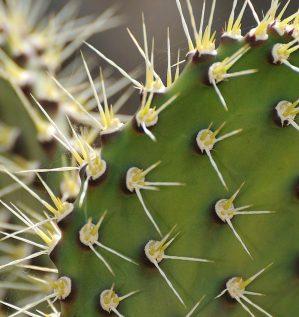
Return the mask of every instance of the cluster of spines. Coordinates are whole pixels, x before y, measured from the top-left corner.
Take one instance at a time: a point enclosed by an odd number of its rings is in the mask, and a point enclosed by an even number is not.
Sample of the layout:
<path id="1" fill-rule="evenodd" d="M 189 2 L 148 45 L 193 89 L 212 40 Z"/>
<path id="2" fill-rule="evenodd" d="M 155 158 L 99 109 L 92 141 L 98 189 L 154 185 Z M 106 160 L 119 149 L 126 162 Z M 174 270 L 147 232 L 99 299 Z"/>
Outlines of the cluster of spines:
<path id="1" fill-rule="evenodd" d="M 11 82 L 17 92 L 21 102 L 34 125 L 39 143 L 46 145 L 55 141 L 53 136 L 55 132 L 53 128 L 42 116 L 32 102 L 31 93 L 56 117 L 61 113 L 66 114 L 76 122 L 93 128 L 95 124 L 93 109 L 97 106 L 93 97 L 93 90 L 85 81 L 87 77 L 78 66 L 80 63 L 78 58 L 73 59 L 66 67 L 62 66 L 82 44 L 86 40 L 95 33 L 116 26 L 120 23 L 120 18 L 115 15 L 115 8 L 111 8 L 95 19 L 91 16 L 78 18 L 78 5 L 71 3 L 64 6 L 58 13 L 50 15 L 41 21 L 39 19 L 47 10 L 48 4 L 43 2 L 37 4 L 29 0 L 22 1 L 14 0 L 7 3 L 1 1 L 1 17 L 0 70 L 1 76 Z M 16 128 L 0 125 L 4 133 L 0 145 L 4 148 L 11 148 L 16 138 L 17 132 Z M 108 98 L 127 86 L 127 80 L 116 81 L 111 78 L 111 71 L 107 70 L 103 73 L 108 77 L 107 82 L 109 86 L 107 93 Z M 128 90 L 116 104 L 116 110 L 119 110 L 130 94 Z M 76 96 L 77 103 L 75 103 L 66 96 L 66 92 Z M 97 81 L 94 86 L 101 91 L 101 82 Z M 121 118 L 127 120 L 127 115 Z M 60 89 L 63 84 L 64 90 Z"/>
<path id="2" fill-rule="evenodd" d="M 55 142 L 55 129 L 43 117 L 30 95 L 34 95 L 58 121 L 66 115 L 75 123 L 89 127 L 84 132 L 87 140 L 92 144 L 98 133 L 98 121 L 93 118 L 98 115 L 93 111 L 97 104 L 93 96 L 93 87 L 99 92 L 103 88 L 104 76 L 109 86 L 99 101 L 107 103 L 105 97 L 109 98 L 127 87 L 128 83 L 126 79 L 115 81 L 110 70 L 106 69 L 101 73 L 101 80 L 97 80 L 92 88 L 86 81 L 87 75 L 83 75 L 78 59 L 71 59 L 73 54 L 91 35 L 119 25 L 121 21 L 114 7 L 107 10 L 97 18 L 91 17 L 78 17 L 78 4 L 70 3 L 64 6 L 58 13 L 49 15 L 42 19 L 48 9 L 49 2 L 25 0 L 0 1 L 0 69 L 1 77 L 8 81 L 16 93 L 19 102 L 16 106 L 23 107 L 27 115 L 25 120 L 32 121 L 36 131 L 36 138 L 47 158 L 38 157 L 33 153 L 23 153 L 19 146 L 23 140 L 23 131 L 18 127 L 5 123 L 6 119 L 0 122 L 0 159 L 1 169 L 7 169 L 12 177 L 18 173 L 18 181 L 8 185 L 6 177 L 0 192 L 0 197 L 8 196 L 25 187 L 52 215 L 38 214 L 24 203 L 13 205 L 2 205 L 0 229 L 2 237 L 1 246 L 1 265 L 5 271 L 5 281 L 1 285 L 1 299 L 5 298 L 7 290 L 34 291 L 35 297 L 22 295 L 22 299 L 18 301 L 22 305 L 38 300 L 38 293 L 48 292 L 48 288 L 40 287 L 37 278 L 26 278 L 27 271 L 54 274 L 51 278 L 54 282 L 57 278 L 57 270 L 49 267 L 31 265 L 27 264 L 40 255 L 50 253 L 61 234 L 56 224 L 60 214 L 67 213 L 72 209 L 72 203 L 80 192 L 81 183 L 78 168 L 67 167 L 68 163 L 63 154 L 62 158 L 65 168 L 58 168 L 53 170 L 64 173 L 60 184 L 61 198 L 57 197 L 46 183 L 40 178 L 45 190 L 49 193 L 53 206 L 43 199 L 40 191 L 33 191 L 30 187 L 36 183 L 37 172 L 46 172 L 39 166 L 47 161 Z M 127 90 L 116 102 L 114 112 L 119 110 L 131 94 L 131 88 Z M 18 303 L 8 305 L 21 314 Z M 78 103 L 73 102 L 65 93 L 75 95 Z M 53 304 L 51 316 L 60 316 Z M 119 115 L 124 122 L 131 117 Z M 46 276 L 43 284 L 50 284 Z M 40 311 L 38 316 L 49 316 Z M 66 60 L 71 61 L 65 68 L 64 64 Z M 108 117 L 113 115 L 109 106 Z M 24 158 L 31 154 L 35 159 Z M 43 243 L 38 243 L 36 238 L 42 239 Z M 43 261 L 51 266 L 51 260 Z M 11 215 L 15 215 L 17 220 L 11 219 Z M 11 263 L 13 267 L 7 267 L 6 263 Z M 69 162 L 74 166 L 74 159 Z M 14 224 L 21 221 L 22 224 Z"/>
<path id="3" fill-rule="evenodd" d="M 68 139 L 43 108 L 42 104 L 35 99 L 38 106 L 48 119 L 52 130 L 53 136 L 71 154 L 76 165 L 75 167 L 57 169 L 52 171 L 72 172 L 74 170 L 85 169 L 86 177 L 79 201 L 82 205 L 90 180 L 95 181 L 105 174 L 107 167 L 106 162 L 102 159 L 100 150 L 92 147 L 94 139 L 89 140 L 84 133 L 78 133 L 69 119 L 69 125 L 74 137 L 73 142 Z M 149 56 L 147 45 L 147 34 L 144 26 L 145 49 L 141 48 L 134 36 L 129 32 L 145 61 L 146 67 L 146 82 L 143 86 L 117 65 L 117 69 L 130 80 L 139 89 L 143 92 L 142 104 L 135 118 L 138 125 L 152 140 L 156 140 L 154 134 L 148 129 L 158 123 L 158 115 L 178 97 L 177 95 L 169 99 L 162 107 L 157 110 L 152 106 L 153 94 L 159 92 L 165 92 L 173 83 L 169 71 L 172 67 L 168 61 L 168 76 L 167 85 L 164 85 L 160 77 L 154 70 L 153 53 Z M 281 36 L 287 32 L 294 36 L 294 40 L 287 44 L 276 44 L 273 48 L 272 53 L 273 63 L 283 64 L 297 72 L 297 67 L 289 63 L 289 56 L 298 49 L 298 12 L 285 20 L 282 16 L 286 7 L 277 15 L 279 1 L 273 0 L 270 9 L 261 21 L 255 12 L 253 13 L 259 25 L 248 33 L 248 39 L 256 41 L 267 41 L 268 27 L 274 28 Z M 215 34 L 211 32 L 214 10 L 216 1 L 213 1 L 209 22 L 204 31 L 203 24 L 203 16 L 199 32 L 196 31 L 196 26 L 190 1 L 187 2 L 195 37 L 195 45 L 191 39 L 179 0 L 177 2 L 189 44 L 189 56 L 213 55 L 217 54 L 215 43 Z M 100 113 L 100 119 L 93 116 L 74 98 L 72 94 L 56 81 L 58 85 L 98 127 L 99 133 L 108 134 L 121 130 L 123 126 L 120 121 L 113 121 L 113 114 L 108 106 L 103 81 L 102 82 L 102 90 L 104 98 L 104 107 L 102 106 L 88 69 L 87 64 L 83 59 L 88 78 Z M 225 79 L 254 73 L 259 70 L 252 69 L 229 74 L 228 70 L 245 54 L 251 49 L 250 45 L 246 44 L 229 58 L 211 65 L 209 71 L 209 81 L 214 88 L 223 106 L 228 110 L 227 104 L 217 85 Z M 139 189 L 154 190 L 155 186 L 168 185 L 180 186 L 182 183 L 155 183 L 146 181 L 145 176 L 158 164 L 154 164 L 145 170 L 133 167 L 127 172 L 127 189 L 132 192 L 136 192 L 144 210 L 158 232 L 161 236 L 161 231 L 144 202 Z M 208 154 L 211 164 L 217 173 L 222 184 L 227 188 L 225 181 L 210 152 L 216 143 L 224 139 L 238 134 L 242 130 L 236 130 L 217 138 L 223 126 L 212 132 L 211 125 L 207 129 L 199 131 L 196 140 L 199 150 Z M 268 316 L 271 315 L 250 301 L 245 295 L 261 295 L 257 293 L 248 292 L 244 289 L 260 274 L 265 271 L 264 269 L 257 274 L 245 281 L 239 277 L 229 280 L 225 289 L 233 299 L 237 300 L 248 313 L 253 315 L 242 299 Z M 255 214 L 260 213 L 270 213 L 270 211 L 248 211 L 249 206 L 235 208 L 233 202 L 237 196 L 239 190 L 229 199 L 223 199 L 216 204 L 216 212 L 220 219 L 229 224 L 231 218 L 239 213 Z M 152 240 L 145 246 L 145 252 L 148 259 L 159 269 L 158 263 L 164 258 L 172 258 L 163 253 L 173 239 L 167 242 L 169 234 L 160 241 Z M 298 113 L 298 101 L 282 101 L 274 108 L 281 121 L 298 129 L 298 125 L 295 120 Z M 234 20 L 237 1 L 234 1 L 232 14 L 223 36 L 242 41 L 240 22 L 247 4 L 252 8 L 251 2 L 246 0 L 239 16 Z M 91 247 L 97 240 L 97 231 L 103 219 L 102 217 L 95 226 L 90 219 L 82 229 L 81 234 L 81 243 L 88 245 L 98 255 L 95 249 Z M 55 204 L 55 208 L 38 198 L 47 209 L 53 213 L 54 219 L 59 222 L 72 211 L 69 201 L 67 211 L 59 204 L 59 200 L 41 179 Z M 101 307 L 108 312 L 112 311 L 121 316 L 117 309 L 118 304 L 122 297 L 118 297 L 113 288 L 109 290 L 104 290 L 101 296 Z M 182 303 L 183 301 L 163 271 L 159 271 Z M 37 198 L 31 190 L 8 171 L 5 171 L 21 185 Z M 246 252 L 250 254 L 245 244 L 231 225 L 234 234 L 238 238 Z M 173 257 L 173 258 L 194 261 L 202 261 L 202 259 L 183 257 Z M 89 45 L 96 52 L 114 66 L 114 62 L 107 58 L 100 52 Z M 50 295 L 62 300 L 64 295 L 57 296 L 57 291 Z M 52 170 L 41 170 L 33 169 L 26 172 L 43 172 Z M 101 258 L 109 270 L 113 272 L 110 266 Z M 39 228 L 39 225 L 30 223 L 31 227 Z M 84 229 L 88 229 L 87 239 Z M 22 310 L 32 309 L 25 306 Z M 73 198 L 80 193 L 77 191 Z M 117 256 L 123 256 L 119 252 Z M 47 296 L 44 300 L 50 300 Z"/>

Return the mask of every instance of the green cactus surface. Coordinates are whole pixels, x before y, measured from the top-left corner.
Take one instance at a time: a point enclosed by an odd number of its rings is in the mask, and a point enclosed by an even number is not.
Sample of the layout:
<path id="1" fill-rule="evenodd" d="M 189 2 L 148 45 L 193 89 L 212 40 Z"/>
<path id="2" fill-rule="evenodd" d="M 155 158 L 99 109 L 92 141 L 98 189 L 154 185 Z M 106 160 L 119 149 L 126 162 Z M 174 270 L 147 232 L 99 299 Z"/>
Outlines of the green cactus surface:
<path id="1" fill-rule="evenodd" d="M 189 52 L 183 72 L 172 81 L 169 71 L 166 86 L 156 73 L 149 48 L 138 47 L 146 62 L 146 81 L 143 85 L 131 78 L 135 87 L 140 88 L 140 106 L 135 115 L 123 126 L 114 118 L 106 104 L 105 91 L 99 117 L 98 137 L 89 142 L 85 138 L 80 125 L 69 120 L 68 128 L 75 141 L 68 144 L 69 135 L 54 125 L 59 143 L 59 157 L 64 147 L 77 163 L 73 167 L 80 169 L 81 191 L 75 201 L 66 200 L 64 205 L 54 213 L 45 205 L 60 230 L 59 238 L 46 251 L 58 271 L 58 280 L 49 284 L 52 288 L 43 299 L 60 302 L 56 314 L 45 316 L 78 317 L 95 317 L 108 315 L 154 317 L 205 316 L 241 317 L 246 316 L 297 316 L 299 312 L 299 229 L 299 196 L 298 192 L 299 150 L 298 126 L 299 70 L 298 38 L 299 30 L 299 16 L 283 17 L 284 10 L 280 1 L 273 0 L 270 9 L 247 35 L 241 36 L 240 22 L 235 14 L 237 1 L 233 2 L 233 11 L 220 42 L 216 49 L 210 21 L 202 32 L 195 33 L 196 40 L 194 44 L 183 13 L 183 1 L 176 0 L 189 46 Z M 24 313 L 33 317 L 36 302 L 8 316 Z M 32 127 L 23 127 L 21 121 L 6 121 L 22 128 L 27 134 L 34 134 Z M 88 49 L 112 64 L 101 52 L 87 43 Z M 13 97 L 5 97 L 0 93 L 0 104 L 14 103 Z M 58 195 L 59 179 L 51 180 L 54 193 Z M 47 121 L 49 117 L 40 100 L 39 105 Z M 247 6 L 252 9 L 251 1 L 245 1 L 240 17 Z M 11 174 L 5 167 L 2 171 L 16 180 L 17 174 Z M 3 116 L 11 117 L 11 111 L 4 107 Z M 41 166 L 46 168 L 44 160 Z"/>
<path id="2" fill-rule="evenodd" d="M 211 86 L 206 85 L 203 80 L 211 63 L 222 60 L 238 49 L 239 43 L 221 43 L 217 58 L 202 62 L 191 61 L 173 88 L 163 96 L 156 95 L 153 103 L 158 108 L 169 97 L 179 93 L 179 97 L 160 117 L 159 123 L 152 129 L 158 141 L 153 143 L 145 134 L 136 131 L 134 120 L 118 135 L 105 145 L 102 154 L 108 166 L 107 175 L 99 184 L 89 186 L 87 198 L 82 208 L 77 207 L 72 215 L 66 219 L 62 229 L 63 237 L 57 248 L 57 254 L 54 261 L 62 275 L 70 276 L 75 286 L 74 300 L 66 301 L 62 306 L 64 316 L 101 316 L 99 294 L 114 283 L 121 294 L 133 290 L 141 291 L 121 305 L 121 313 L 127 316 L 184 316 L 186 309 L 171 291 L 155 267 L 146 261 L 144 246 L 150 240 L 160 240 L 159 235 L 146 216 L 135 193 L 125 193 L 125 175 L 130 166 L 144 169 L 161 160 L 160 165 L 147 176 L 150 181 L 183 182 L 185 186 L 163 188 L 159 191 L 141 191 L 145 201 L 165 235 L 175 224 L 179 235 L 169 248 L 169 254 L 212 259 L 215 263 L 199 263 L 166 259 L 160 264 L 189 308 L 205 293 L 207 298 L 199 311 L 201 316 L 246 316 L 241 306 L 231 304 L 222 299 L 214 299 L 228 278 L 235 276 L 248 277 L 273 261 L 273 266 L 251 288 L 268 296 L 259 298 L 258 303 L 277 316 L 295 316 L 299 309 L 295 299 L 298 294 L 298 278 L 295 267 L 299 246 L 293 242 L 298 240 L 298 198 L 295 194 L 295 186 L 298 175 L 298 131 L 291 127 L 282 128 L 273 121 L 274 108 L 280 100 L 295 101 L 298 97 L 298 74 L 283 66 L 269 64 L 268 57 L 274 44 L 288 39 L 272 35 L 268 41 L 252 49 L 233 67 L 235 72 L 249 67 L 258 70 L 257 74 L 223 83 L 220 87 L 229 105 L 229 111 L 225 113 Z M 100 241 L 115 248 L 138 262 L 139 267 L 101 251 L 113 265 L 116 277 L 112 276 L 93 253 L 78 243 L 78 232 L 91 216 L 95 224 L 106 209 L 107 215 L 100 229 Z M 252 255 L 253 259 L 248 256 L 226 223 L 217 220 L 215 214 L 215 203 L 234 194 L 243 182 L 245 183 L 235 202 L 236 206 L 254 205 L 253 210 L 267 210 L 276 212 L 268 215 L 244 215 L 233 220 L 233 224 L 243 238 Z M 198 153 L 196 149 L 196 134 L 213 122 L 213 128 L 227 122 L 221 133 L 242 129 L 239 134 L 216 145 L 212 154 L 227 183 L 228 191 L 224 188 L 212 167 L 207 156 Z M 299 62 L 299 57 L 294 55 L 294 63 Z"/>

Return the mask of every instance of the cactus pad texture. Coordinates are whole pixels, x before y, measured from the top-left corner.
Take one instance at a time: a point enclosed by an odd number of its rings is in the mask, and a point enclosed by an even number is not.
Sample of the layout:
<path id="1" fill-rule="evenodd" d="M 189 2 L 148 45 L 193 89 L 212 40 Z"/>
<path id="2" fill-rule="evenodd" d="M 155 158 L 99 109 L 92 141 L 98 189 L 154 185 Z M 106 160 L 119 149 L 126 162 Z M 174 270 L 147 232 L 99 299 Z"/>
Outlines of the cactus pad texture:
<path id="1" fill-rule="evenodd" d="M 189 28 L 182 0 L 176 2 L 189 47 L 184 70 L 179 76 L 179 60 L 176 73 L 172 73 L 169 40 L 167 79 L 165 83 L 154 69 L 154 53 L 147 40 L 148 34 L 143 23 L 144 48 L 129 30 L 129 33 L 146 63 L 146 77 L 144 83 L 138 81 L 108 58 L 101 51 L 86 43 L 99 57 L 118 69 L 140 91 L 140 105 L 135 115 L 124 125 L 106 99 L 108 86 L 101 75 L 101 94 L 92 79 L 85 58 L 83 63 L 99 112 L 91 112 L 77 101 L 78 106 L 90 121 L 86 128 L 67 115 L 67 125 L 62 127 L 54 120 L 41 101 L 32 96 L 43 119 L 51 124 L 61 153 L 63 147 L 71 157 L 69 170 L 80 170 L 81 188 L 74 199 L 64 198 L 54 188 L 53 193 L 43 179 L 38 175 L 52 200 L 34 194 L 18 175 L 5 166 L 1 170 L 42 204 L 47 212 L 38 221 L 20 207 L 3 202 L 4 207 L 20 218 L 39 239 L 16 234 L 42 246 L 32 251 L 32 257 L 37 258 L 49 255 L 59 275 L 53 280 L 34 275 L 34 279 L 48 285 L 46 295 L 20 307 L 1 301 L 12 310 L 11 315 L 43 316 L 38 309 L 41 303 L 48 303 L 44 310 L 50 312 L 47 316 L 78 317 L 91 317 L 111 315 L 124 316 L 164 317 L 183 316 L 296 316 L 299 312 L 299 246 L 298 214 L 299 200 L 298 180 L 299 160 L 298 116 L 299 91 L 299 19 L 298 12 L 286 18 L 284 5 L 277 0 L 272 0 L 269 10 L 261 19 L 250 1 L 243 2 L 237 11 L 237 1 L 233 1 L 233 10 L 217 48 L 212 26 L 216 1 L 212 1 L 210 16 L 207 24 L 195 20 L 190 0 L 185 3 L 192 19 Z M 241 21 L 244 10 L 250 8 L 258 25 L 244 36 L 241 31 Z M 20 259 L 1 265 L 3 272 L 24 262 Z M 72 102 L 76 103 L 75 98 L 65 91 Z M 27 262 L 25 269 L 32 270 Z M 38 226 L 37 221 L 46 222 Z"/>

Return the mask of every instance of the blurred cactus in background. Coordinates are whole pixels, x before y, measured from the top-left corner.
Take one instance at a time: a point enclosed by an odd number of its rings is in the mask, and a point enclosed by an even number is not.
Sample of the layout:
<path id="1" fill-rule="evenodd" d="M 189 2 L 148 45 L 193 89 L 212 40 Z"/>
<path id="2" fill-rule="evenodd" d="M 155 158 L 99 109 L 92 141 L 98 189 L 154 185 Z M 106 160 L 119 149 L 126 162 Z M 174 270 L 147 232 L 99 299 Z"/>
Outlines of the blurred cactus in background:
<path id="1" fill-rule="evenodd" d="M 232 9 L 220 35 L 214 31 L 216 0 L 204 1 L 201 13 L 195 11 L 190 0 L 172 1 L 178 10 L 177 23 L 181 22 L 186 39 L 188 53 L 183 57 L 184 46 L 174 52 L 171 28 L 167 30 L 165 73 L 161 74 L 156 65 L 155 43 L 146 26 L 146 13 L 142 14 L 141 39 L 128 27 L 128 36 L 140 55 L 141 64 L 134 70 L 126 70 L 105 53 L 105 47 L 96 47 L 87 41 L 92 35 L 120 25 L 123 21 L 115 8 L 108 9 L 96 17 L 78 15 L 79 7 L 72 1 L 57 12 L 48 14 L 49 1 L 27 0 L 2 0 L 0 4 L 0 191 L 1 212 L 0 217 L 0 316 L 96 317 L 109 315 L 124 316 L 233 316 L 296 316 L 299 312 L 298 296 L 299 292 L 298 168 L 299 60 L 299 11 L 287 15 L 289 2 L 271 0 L 267 12 L 260 14 L 250 0 L 231 0 Z M 118 113 L 122 107 L 130 104 L 132 92 L 137 96 L 136 113 L 132 116 Z M 248 10 L 257 24 L 246 33 L 242 24 L 243 16 Z M 117 80 L 113 70 L 123 76 Z M 83 44 L 84 52 L 77 54 Z"/>

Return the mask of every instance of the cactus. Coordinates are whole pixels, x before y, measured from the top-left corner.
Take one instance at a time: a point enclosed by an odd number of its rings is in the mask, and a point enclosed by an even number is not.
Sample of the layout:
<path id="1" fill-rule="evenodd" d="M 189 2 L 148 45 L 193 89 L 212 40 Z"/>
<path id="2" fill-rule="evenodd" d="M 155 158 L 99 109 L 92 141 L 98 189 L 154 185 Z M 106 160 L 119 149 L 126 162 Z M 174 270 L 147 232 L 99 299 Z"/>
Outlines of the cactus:
<path id="1" fill-rule="evenodd" d="M 73 105 L 78 107 L 89 123 L 84 126 L 66 115 L 66 127 L 58 124 L 40 99 L 32 94 L 36 109 L 52 130 L 60 149 L 64 149 L 71 158 L 67 167 L 30 169 L 29 171 L 74 173 L 80 171 L 81 187 L 73 192 L 72 197 L 63 194 L 65 182 L 60 196 L 49 187 L 44 176 L 37 175 L 48 195 L 43 197 L 7 165 L 2 164 L 2 174 L 12 179 L 39 203 L 40 215 L 37 220 L 35 207 L 25 208 L 2 201 L 4 208 L 22 221 L 27 231 L 35 232 L 35 238 L 22 233 L 3 233 L 6 239 L 16 237 L 32 247 L 31 253 L 5 263 L 0 266 L 4 274 L 21 268 L 32 274 L 31 285 L 40 287 L 45 294 L 20 307 L 3 300 L 2 304 L 10 308 L 11 316 L 23 315 L 36 316 L 105 316 L 110 314 L 120 316 L 295 316 L 299 313 L 298 294 L 298 177 L 298 113 L 299 19 L 298 12 L 284 17 L 289 1 L 284 7 L 279 0 L 272 0 L 269 9 L 262 18 L 249 0 L 244 1 L 237 13 L 237 0 L 233 0 L 233 8 L 218 47 L 212 27 L 216 0 L 212 1 L 208 22 L 204 22 L 206 7 L 204 3 L 201 21 L 196 21 L 190 0 L 185 1 L 190 17 L 190 28 L 182 1 L 175 0 L 187 40 L 188 48 L 184 70 L 180 75 L 180 56 L 177 61 L 175 75 L 172 70 L 170 32 L 167 39 L 168 57 L 166 82 L 156 71 L 154 65 L 154 47 L 148 44 L 148 36 L 143 17 L 143 47 L 129 29 L 129 34 L 145 62 L 145 81 L 141 82 L 120 67 L 100 50 L 87 43 L 87 48 L 116 69 L 136 87 L 140 95 L 140 105 L 134 117 L 124 125 L 106 99 L 109 85 L 101 74 L 101 94 L 90 73 L 88 64 L 83 55 L 83 64 L 99 113 L 89 111 L 71 91 L 58 82 L 58 86 Z M 253 13 L 257 26 L 244 35 L 241 28 L 242 16 L 248 7 Z M 49 256 L 55 268 L 44 267 L 43 258 Z M 53 277 L 37 275 L 39 270 L 49 273 L 56 272 L 57 276 Z"/>

